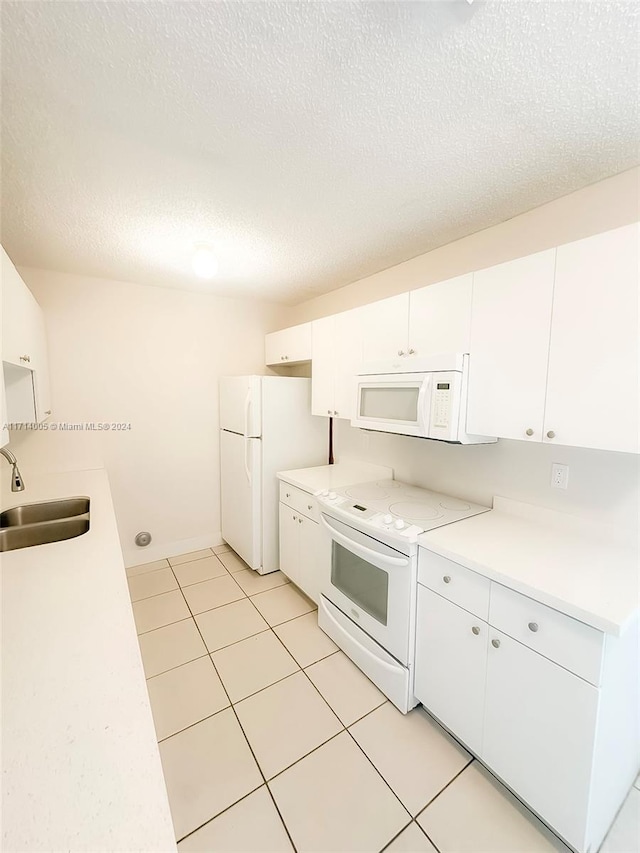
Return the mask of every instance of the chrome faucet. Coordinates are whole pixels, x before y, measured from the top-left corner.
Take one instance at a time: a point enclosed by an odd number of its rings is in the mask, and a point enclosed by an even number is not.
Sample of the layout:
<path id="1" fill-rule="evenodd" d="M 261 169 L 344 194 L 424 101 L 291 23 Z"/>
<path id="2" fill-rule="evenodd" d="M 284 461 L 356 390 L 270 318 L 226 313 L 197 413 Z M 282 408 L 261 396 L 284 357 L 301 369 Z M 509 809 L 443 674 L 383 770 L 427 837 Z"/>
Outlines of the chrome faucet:
<path id="1" fill-rule="evenodd" d="M 0 448 L 0 454 L 5 457 L 12 467 L 12 477 L 11 488 L 12 492 L 18 492 L 24 490 L 24 482 L 17 465 L 17 461 L 15 455 L 9 450 L 5 448 Z"/>

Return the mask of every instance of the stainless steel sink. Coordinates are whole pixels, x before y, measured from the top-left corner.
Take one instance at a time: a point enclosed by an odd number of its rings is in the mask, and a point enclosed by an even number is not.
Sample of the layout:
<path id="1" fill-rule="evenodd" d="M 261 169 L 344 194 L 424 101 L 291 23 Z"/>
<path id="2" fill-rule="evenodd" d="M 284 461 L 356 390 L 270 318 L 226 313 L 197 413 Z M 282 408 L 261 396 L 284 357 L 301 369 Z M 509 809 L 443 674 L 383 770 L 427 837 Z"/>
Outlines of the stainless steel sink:
<path id="1" fill-rule="evenodd" d="M 74 517 L 89 512 L 90 499 L 86 497 L 76 497 L 59 500 L 27 504 L 11 508 L 0 513 L 0 529 Z"/>
<path id="2" fill-rule="evenodd" d="M 65 540 L 77 537 L 87 532 L 90 526 L 90 500 L 86 497 L 76 497 L 53 501 L 28 504 L 12 508 L 0 513 L 0 552 L 7 551 Z"/>

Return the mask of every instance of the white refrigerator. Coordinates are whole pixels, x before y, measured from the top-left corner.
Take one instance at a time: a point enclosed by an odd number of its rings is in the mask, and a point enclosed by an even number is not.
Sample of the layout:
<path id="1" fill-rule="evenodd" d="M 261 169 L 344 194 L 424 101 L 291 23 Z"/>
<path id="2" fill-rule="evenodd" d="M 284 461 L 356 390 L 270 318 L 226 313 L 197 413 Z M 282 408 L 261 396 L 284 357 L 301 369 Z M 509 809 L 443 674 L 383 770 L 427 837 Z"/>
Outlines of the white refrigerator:
<path id="1" fill-rule="evenodd" d="M 279 484 L 275 474 L 279 471 L 327 464 L 329 420 L 311 415 L 311 380 L 306 378 L 271 376 L 237 376 L 220 378 L 220 460 L 221 482 L 221 530 L 223 538 L 244 560 L 249 566 L 263 575 L 279 569 L 278 519 Z"/>

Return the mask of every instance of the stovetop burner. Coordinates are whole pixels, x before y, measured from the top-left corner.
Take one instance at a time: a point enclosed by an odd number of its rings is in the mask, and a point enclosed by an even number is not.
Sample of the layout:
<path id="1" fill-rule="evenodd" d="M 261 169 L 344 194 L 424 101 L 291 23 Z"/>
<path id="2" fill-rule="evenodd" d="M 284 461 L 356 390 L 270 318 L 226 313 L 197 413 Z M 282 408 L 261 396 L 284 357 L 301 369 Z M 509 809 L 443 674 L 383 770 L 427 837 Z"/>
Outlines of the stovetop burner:
<path id="1" fill-rule="evenodd" d="M 440 506 L 424 502 L 414 502 L 397 502 L 392 504 L 389 508 L 390 513 L 400 518 L 405 518 L 413 522 L 418 523 L 423 520 L 432 520 L 444 516 L 443 510 Z"/>

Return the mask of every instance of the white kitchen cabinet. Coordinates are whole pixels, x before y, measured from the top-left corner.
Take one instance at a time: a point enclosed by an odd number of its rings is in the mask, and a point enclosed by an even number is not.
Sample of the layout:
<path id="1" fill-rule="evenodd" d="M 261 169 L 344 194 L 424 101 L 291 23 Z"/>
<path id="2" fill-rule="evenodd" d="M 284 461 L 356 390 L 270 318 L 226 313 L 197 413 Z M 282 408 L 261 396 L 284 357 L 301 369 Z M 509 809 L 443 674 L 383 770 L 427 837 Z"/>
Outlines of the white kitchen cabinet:
<path id="1" fill-rule="evenodd" d="M 482 738 L 488 631 L 487 623 L 423 586 L 418 586 L 418 632 L 416 638 L 415 695 L 438 719 L 459 737 L 477 754 L 481 752 Z"/>
<path id="2" fill-rule="evenodd" d="M 281 499 L 279 511 L 280 570 L 316 604 L 319 600 L 319 582 L 318 559 L 320 532 L 318 522 L 309 516 L 317 514 L 317 504 L 314 498 L 298 489 L 281 484 Z M 298 509 L 288 505 L 282 499 L 286 500 L 286 493 L 289 493 L 292 504 L 299 506 L 301 501 L 309 508 L 306 515 Z"/>
<path id="3" fill-rule="evenodd" d="M 355 392 L 355 379 L 362 362 L 362 353 L 360 313 L 357 309 L 317 320 L 312 323 L 312 414 L 342 418 L 350 420 L 352 416 Z"/>
<path id="4" fill-rule="evenodd" d="M 7 420 L 14 423 L 40 423 L 47 419 L 51 412 L 46 333 L 42 310 L 21 278 L 3 248 L 1 265 L 2 279 L 2 354 Z"/>
<path id="5" fill-rule="evenodd" d="M 311 360 L 312 354 L 312 336 L 311 323 L 305 323 L 265 335 L 265 361 L 267 365 L 280 366 L 292 363 Z"/>
<path id="6" fill-rule="evenodd" d="M 470 361 L 466 430 L 470 433 L 541 442 L 543 428 L 556 249 L 552 249 L 476 272 L 473 279 Z"/>
<path id="7" fill-rule="evenodd" d="M 460 565 L 420 548 L 414 691 L 416 698 L 579 853 L 591 853 L 599 847 L 638 772 L 638 617 L 630 621 L 619 637 L 606 634 L 571 617 L 480 575 L 479 579 L 490 585 L 488 623 L 454 602 L 462 600 L 485 612 L 478 595 L 453 589 L 468 581 L 466 575 L 455 574 Z M 450 581 L 442 586 L 442 595 L 422 585 L 427 581 L 432 585 L 440 574 Z M 438 571 L 427 572 L 435 555 Z"/>
<path id="8" fill-rule="evenodd" d="M 575 675 L 491 627 L 489 638 L 482 760 L 535 811 L 539 814 L 566 840 L 578 850 L 585 850 L 591 777 L 598 708 L 599 690 Z"/>
<path id="9" fill-rule="evenodd" d="M 547 442 L 617 451 L 638 452 L 639 377 L 638 372 L 638 311 L 640 230 L 637 223 L 558 247 L 557 254 L 543 441 Z"/>
<path id="10" fill-rule="evenodd" d="M 409 311 L 408 351 L 413 349 L 416 356 L 423 357 L 443 353 L 468 353 L 470 349 L 470 336 L 473 275 L 470 273 L 410 292 Z"/>
<path id="11" fill-rule="evenodd" d="M 408 354 L 409 294 L 405 293 L 365 305 L 360 310 L 360 315 L 362 327 L 362 354 L 364 363 L 395 360 Z"/>

